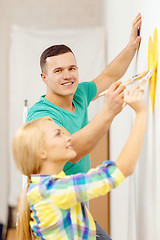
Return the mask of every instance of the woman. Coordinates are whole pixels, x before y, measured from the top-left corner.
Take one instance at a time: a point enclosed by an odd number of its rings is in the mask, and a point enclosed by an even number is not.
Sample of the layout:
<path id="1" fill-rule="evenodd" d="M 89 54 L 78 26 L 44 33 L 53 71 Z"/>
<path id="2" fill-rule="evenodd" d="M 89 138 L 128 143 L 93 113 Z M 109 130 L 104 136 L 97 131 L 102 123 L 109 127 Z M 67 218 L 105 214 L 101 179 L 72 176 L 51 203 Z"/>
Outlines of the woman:
<path id="1" fill-rule="evenodd" d="M 71 138 L 63 133 L 59 126 L 48 117 L 35 120 L 27 123 L 20 127 L 15 134 L 13 140 L 13 156 L 18 169 L 28 177 L 28 182 L 23 191 L 22 196 L 20 201 L 18 223 L 18 239 L 48 239 L 61 240 L 70 239 L 99 239 L 96 235 L 96 228 L 95 223 L 88 209 L 84 203 L 91 199 L 107 193 L 113 188 L 117 187 L 125 178 L 133 173 L 140 151 L 142 144 L 146 127 L 147 117 L 147 106 L 145 102 L 142 98 L 143 92 L 137 85 L 131 91 L 126 90 L 124 98 L 125 102 L 131 106 L 136 111 L 136 118 L 130 135 L 121 153 L 115 163 L 107 160 L 95 169 L 91 169 L 86 175 L 81 173 L 69 176 L 66 176 L 62 170 L 65 163 L 75 158 L 76 153 L 72 147 Z"/>

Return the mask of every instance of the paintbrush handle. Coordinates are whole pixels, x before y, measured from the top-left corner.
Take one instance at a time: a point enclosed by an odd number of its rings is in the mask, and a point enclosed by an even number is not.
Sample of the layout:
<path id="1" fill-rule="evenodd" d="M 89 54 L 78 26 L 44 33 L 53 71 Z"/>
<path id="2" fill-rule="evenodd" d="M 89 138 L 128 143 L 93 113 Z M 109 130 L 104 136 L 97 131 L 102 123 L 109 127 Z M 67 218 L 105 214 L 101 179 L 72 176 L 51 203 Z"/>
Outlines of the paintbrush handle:
<path id="1" fill-rule="evenodd" d="M 139 74 L 137 74 L 133 76 L 121 84 L 124 84 L 122 85 L 127 86 L 134 83 L 134 81 L 138 80 L 139 79 L 140 79 L 145 76 L 145 74 L 149 71 L 147 70 Z"/>
<path id="2" fill-rule="evenodd" d="M 151 77 L 155 69 L 153 66 L 141 80 L 140 82 L 139 80 L 139 87 L 143 86 Z"/>
<path id="3" fill-rule="evenodd" d="M 122 83 L 124 86 L 129 86 L 127 85 L 133 84 L 134 80 L 135 81 L 132 77 Z"/>
<path id="4" fill-rule="evenodd" d="M 150 70 L 147 70 L 143 72 L 140 74 L 135 75 L 131 77 L 127 80 L 122 83 L 122 85 L 127 86 L 133 84 L 136 80 L 141 79 L 142 79 L 141 81 L 141 85 L 143 85 L 148 79 L 149 81 L 149 79 L 152 75 L 155 70 L 155 68 L 153 65 Z M 98 95 L 100 97 L 105 95 L 106 90 L 102 92 Z"/>

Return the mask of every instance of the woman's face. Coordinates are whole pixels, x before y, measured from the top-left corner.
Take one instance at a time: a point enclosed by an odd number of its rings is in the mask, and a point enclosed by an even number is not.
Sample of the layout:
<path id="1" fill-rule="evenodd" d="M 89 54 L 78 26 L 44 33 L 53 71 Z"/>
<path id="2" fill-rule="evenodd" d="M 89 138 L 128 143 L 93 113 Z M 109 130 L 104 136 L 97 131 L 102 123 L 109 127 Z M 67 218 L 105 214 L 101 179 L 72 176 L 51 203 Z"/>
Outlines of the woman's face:
<path id="1" fill-rule="evenodd" d="M 45 141 L 43 151 L 43 155 L 46 160 L 57 162 L 55 161 L 63 161 L 64 163 L 76 157 L 76 153 L 73 149 L 71 143 L 71 137 L 64 134 L 62 130 L 55 122 L 51 121 L 46 121 L 45 125 L 44 123 Z"/>

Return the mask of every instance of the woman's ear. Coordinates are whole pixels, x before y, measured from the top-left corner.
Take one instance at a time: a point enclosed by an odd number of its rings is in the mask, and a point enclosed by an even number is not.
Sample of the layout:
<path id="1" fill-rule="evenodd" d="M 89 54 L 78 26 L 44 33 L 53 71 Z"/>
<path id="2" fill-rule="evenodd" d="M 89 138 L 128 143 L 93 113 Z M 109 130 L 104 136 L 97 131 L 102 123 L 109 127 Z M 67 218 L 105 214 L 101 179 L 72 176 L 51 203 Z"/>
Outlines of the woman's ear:
<path id="1" fill-rule="evenodd" d="M 41 150 L 40 157 L 42 160 L 46 160 L 47 158 L 47 154 L 45 150 L 43 150 L 42 152 Z"/>

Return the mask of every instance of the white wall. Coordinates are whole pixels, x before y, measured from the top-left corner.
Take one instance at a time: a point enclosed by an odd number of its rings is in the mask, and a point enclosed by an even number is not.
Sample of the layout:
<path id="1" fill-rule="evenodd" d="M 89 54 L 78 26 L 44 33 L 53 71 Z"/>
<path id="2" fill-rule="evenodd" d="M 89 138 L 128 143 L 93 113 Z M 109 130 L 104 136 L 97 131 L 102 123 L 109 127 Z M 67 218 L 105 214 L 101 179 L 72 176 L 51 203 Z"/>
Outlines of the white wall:
<path id="1" fill-rule="evenodd" d="M 0 51 L 1 55 L 0 62 L 0 73 L 1 71 L 0 86 L 1 91 L 0 98 L 0 108 L 1 114 L 0 123 L 0 150 L 1 154 L 0 167 L 0 213 L 0 222 L 6 222 L 7 216 L 7 211 L 9 186 L 8 182 L 10 165 L 9 164 L 9 138 L 8 140 L 9 132 L 8 114 L 9 102 L 9 74 L 8 70 L 9 58 L 10 36 L 10 29 L 12 24 L 22 25 L 20 26 L 43 28 L 41 27 L 50 28 L 61 28 L 88 27 L 101 26 L 102 22 L 102 16 L 101 12 L 102 8 L 101 0 L 55 0 L 44 0 L 46 1 L 38 0 L 4 0 L 0 0 L 0 17 L 1 15 L 0 28 L 1 35 L 0 42 Z"/>
<path id="2" fill-rule="evenodd" d="M 160 240 L 160 208 L 159 204 L 160 200 L 160 179 L 159 175 L 160 167 L 159 160 L 160 156 L 159 147 L 160 132 L 159 127 L 160 106 L 159 95 L 160 87 L 158 78 L 155 112 L 155 116 L 152 118 L 151 106 L 148 91 L 148 85 L 145 86 L 146 94 L 146 99 L 149 105 L 149 118 L 146 136 L 139 161 L 134 175 L 125 181 L 121 186 L 111 193 L 111 235 L 114 240 L 147 240 L 151 239 Z M 125 45 L 129 39 L 129 35 L 131 30 L 132 21 L 138 12 L 142 12 L 142 26 L 141 30 L 142 40 L 137 63 L 136 64 L 135 58 L 123 79 L 147 69 L 148 41 L 149 35 L 153 35 L 154 28 L 157 27 L 160 38 L 160 14 L 159 16 L 160 2 L 157 0 L 137 0 L 133 1 L 123 0 L 119 1 L 115 0 L 109 1 L 104 1 L 104 21 L 106 26 L 107 36 L 107 46 L 108 60 L 111 60 Z M 132 126 L 133 118 L 133 113 L 126 108 L 113 122 L 110 132 L 110 160 L 116 160 L 126 140 Z M 156 147 L 155 151 L 154 153 L 154 147 Z"/>
<path id="3" fill-rule="evenodd" d="M 114 0 L 110 1 L 105 1 L 105 8 L 104 21 L 106 25 L 107 39 L 107 62 L 111 61 L 128 43 L 132 25 L 133 20 L 137 13 L 134 9 L 134 2 L 126 0 L 119 1 Z M 129 193 L 129 180 L 127 179 L 120 187 L 113 191 L 110 195 L 110 217 L 111 235 L 114 240 L 127 240 L 128 234 L 128 225 Z M 110 131 L 110 159 L 115 161 L 123 146 L 127 138 L 131 128 L 132 124 L 132 112 L 125 108 L 124 111 L 114 119 Z M 126 73 L 122 79 L 123 80 L 131 76 L 135 71 L 135 58 Z"/>

